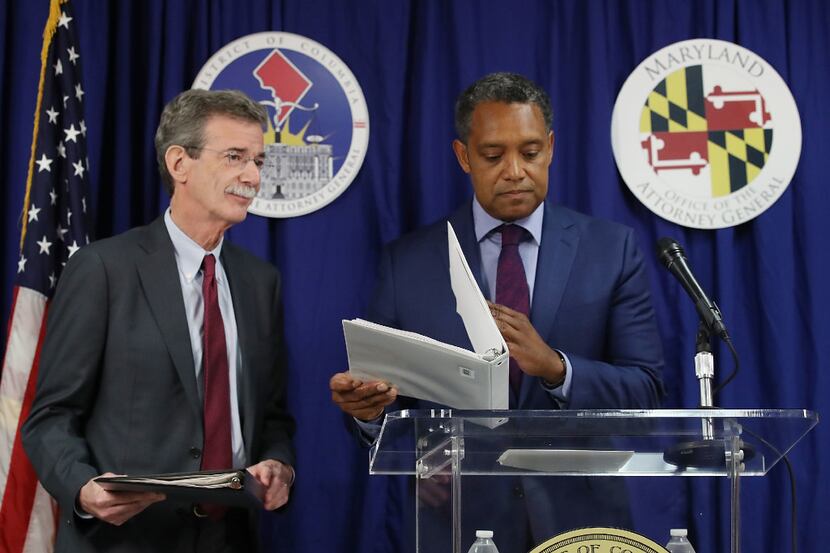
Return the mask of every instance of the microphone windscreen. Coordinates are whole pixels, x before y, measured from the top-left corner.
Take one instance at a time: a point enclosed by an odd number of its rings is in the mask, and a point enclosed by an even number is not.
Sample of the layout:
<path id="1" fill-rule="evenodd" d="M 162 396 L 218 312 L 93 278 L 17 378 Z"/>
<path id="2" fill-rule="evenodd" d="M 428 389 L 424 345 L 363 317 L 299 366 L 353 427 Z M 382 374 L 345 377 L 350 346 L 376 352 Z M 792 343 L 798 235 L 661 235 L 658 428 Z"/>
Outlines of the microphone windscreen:
<path id="1" fill-rule="evenodd" d="M 668 268 L 677 256 L 686 257 L 683 249 L 677 241 L 668 237 L 659 238 L 656 244 L 656 251 L 658 258 L 662 264 Z"/>

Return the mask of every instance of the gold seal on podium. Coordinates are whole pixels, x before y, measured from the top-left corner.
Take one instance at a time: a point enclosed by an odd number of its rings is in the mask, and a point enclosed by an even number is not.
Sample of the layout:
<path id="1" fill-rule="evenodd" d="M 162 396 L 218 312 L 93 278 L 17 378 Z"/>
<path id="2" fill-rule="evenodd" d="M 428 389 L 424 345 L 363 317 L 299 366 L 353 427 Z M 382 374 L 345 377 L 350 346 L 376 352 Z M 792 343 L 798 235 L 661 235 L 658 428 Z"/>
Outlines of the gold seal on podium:
<path id="1" fill-rule="evenodd" d="M 614 528 L 597 527 L 572 530 L 555 536 L 534 548 L 530 553 L 668 553 L 666 549 L 649 539 L 633 532 Z"/>

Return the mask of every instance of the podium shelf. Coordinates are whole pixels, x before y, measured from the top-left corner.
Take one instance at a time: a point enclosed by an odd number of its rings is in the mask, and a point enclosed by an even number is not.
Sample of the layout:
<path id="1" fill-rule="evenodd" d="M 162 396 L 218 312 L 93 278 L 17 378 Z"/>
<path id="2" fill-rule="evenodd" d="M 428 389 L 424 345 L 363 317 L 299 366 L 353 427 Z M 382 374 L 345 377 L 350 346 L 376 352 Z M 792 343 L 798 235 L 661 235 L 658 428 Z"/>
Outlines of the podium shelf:
<path id="1" fill-rule="evenodd" d="M 396 411 L 386 416 L 378 439 L 370 451 L 370 474 L 413 474 L 424 478 L 439 474 L 450 474 L 453 458 L 459 475 L 606 476 L 729 476 L 736 455 L 741 476 L 764 476 L 819 420 L 817 413 L 801 409 L 719 409 L 470 411 L 434 409 Z"/>

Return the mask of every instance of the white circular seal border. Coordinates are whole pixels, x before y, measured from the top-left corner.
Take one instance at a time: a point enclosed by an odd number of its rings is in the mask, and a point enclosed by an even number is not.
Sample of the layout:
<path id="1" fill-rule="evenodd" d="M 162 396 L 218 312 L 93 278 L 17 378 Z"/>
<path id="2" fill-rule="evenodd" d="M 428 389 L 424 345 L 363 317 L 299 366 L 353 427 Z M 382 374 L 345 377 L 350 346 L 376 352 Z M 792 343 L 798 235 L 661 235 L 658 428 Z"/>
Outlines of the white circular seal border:
<path id="1" fill-rule="evenodd" d="M 634 195 L 656 215 L 682 226 L 701 229 L 717 229 L 735 226 L 757 217 L 773 204 L 784 193 L 797 168 L 802 142 L 801 122 L 795 101 L 786 83 L 770 64 L 752 51 L 730 42 L 712 39 L 691 39 L 666 46 L 648 57 L 631 73 L 623 85 L 617 98 L 612 115 L 611 138 L 615 160 L 625 183 Z M 660 81 L 673 72 L 688 66 L 712 64 L 726 66 L 739 73 L 756 87 L 763 97 L 773 121 L 773 143 L 767 162 L 753 181 L 731 194 L 716 198 L 703 198 L 687 195 L 666 185 L 647 162 L 640 143 L 640 116 L 648 95 Z"/>
<path id="2" fill-rule="evenodd" d="M 337 80 L 348 100 L 352 121 L 365 121 L 365 126 L 360 128 L 352 127 L 352 136 L 349 150 L 342 165 L 330 181 L 320 190 L 307 196 L 292 200 L 266 200 L 256 197 L 248 209 L 250 213 L 275 218 L 286 218 L 304 215 L 325 207 L 343 193 L 354 179 L 361 168 L 367 152 L 370 126 L 367 104 L 359 83 L 347 65 L 335 54 L 326 47 L 311 39 L 297 34 L 273 31 L 256 33 L 238 38 L 218 50 L 203 66 L 194 80 L 192 88 L 209 89 L 218 74 L 233 61 L 250 52 L 263 49 L 285 48 L 307 55 L 325 67 Z"/>

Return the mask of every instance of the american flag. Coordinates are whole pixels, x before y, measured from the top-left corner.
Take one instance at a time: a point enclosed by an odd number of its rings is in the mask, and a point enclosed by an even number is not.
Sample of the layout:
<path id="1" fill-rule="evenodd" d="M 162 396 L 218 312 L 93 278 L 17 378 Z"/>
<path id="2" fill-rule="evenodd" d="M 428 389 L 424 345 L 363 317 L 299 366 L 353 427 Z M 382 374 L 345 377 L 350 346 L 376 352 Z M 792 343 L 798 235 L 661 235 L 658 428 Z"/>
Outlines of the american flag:
<path id="1" fill-rule="evenodd" d="M 33 142 L 22 217 L 21 246 L 0 383 L 0 488 L 2 495 L 0 506 L 0 551 L 7 553 L 36 553 L 52 551 L 56 524 L 56 508 L 48 495 L 40 485 L 21 444 L 19 429 L 30 410 L 37 378 L 39 353 L 45 330 L 46 314 L 59 277 L 68 258 L 89 241 L 87 233 L 87 183 L 89 167 L 86 144 L 87 130 L 83 114 L 84 91 L 81 84 L 80 56 L 75 32 L 76 24 L 68 1 L 51 0 L 49 18 L 45 27 L 40 80 L 34 125 Z"/>

